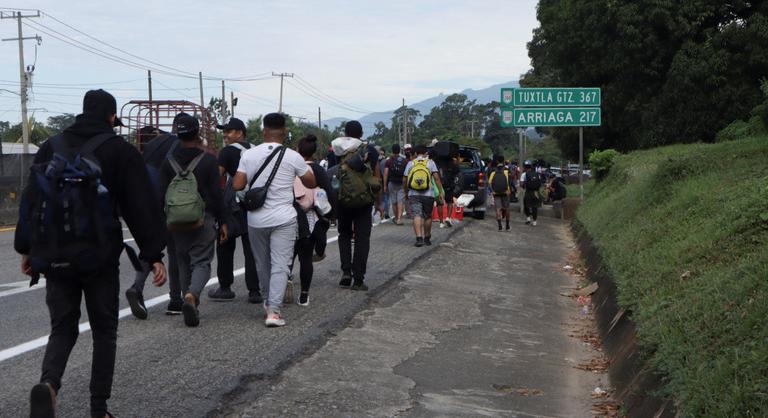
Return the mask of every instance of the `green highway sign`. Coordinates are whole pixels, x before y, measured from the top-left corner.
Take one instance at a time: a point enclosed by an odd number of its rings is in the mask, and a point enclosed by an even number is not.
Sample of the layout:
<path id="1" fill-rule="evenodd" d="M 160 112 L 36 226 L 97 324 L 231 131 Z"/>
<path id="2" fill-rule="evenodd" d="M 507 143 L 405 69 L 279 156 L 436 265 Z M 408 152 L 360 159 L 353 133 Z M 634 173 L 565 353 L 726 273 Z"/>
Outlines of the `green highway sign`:
<path id="1" fill-rule="evenodd" d="M 594 108 L 501 108 L 501 127 L 570 127 L 601 126 L 601 110 L 598 106 Z"/>
<path id="2" fill-rule="evenodd" d="M 601 105 L 601 92 L 600 88 L 501 88 L 501 106 L 522 107 L 592 107 Z"/>

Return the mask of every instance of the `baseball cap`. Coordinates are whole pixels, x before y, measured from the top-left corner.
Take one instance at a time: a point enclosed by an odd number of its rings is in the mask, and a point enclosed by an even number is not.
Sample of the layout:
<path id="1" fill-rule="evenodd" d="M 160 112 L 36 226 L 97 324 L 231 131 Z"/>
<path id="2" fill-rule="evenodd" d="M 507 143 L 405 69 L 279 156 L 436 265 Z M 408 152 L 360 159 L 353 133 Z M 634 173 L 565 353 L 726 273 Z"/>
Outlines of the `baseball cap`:
<path id="1" fill-rule="evenodd" d="M 408 150 L 412 149 L 412 145 L 410 144 L 405 144 L 403 148 L 404 150 Z"/>
<path id="2" fill-rule="evenodd" d="M 190 134 L 198 132 L 200 127 L 199 122 L 196 118 L 188 114 L 184 114 L 175 118 L 176 132 L 178 135 Z"/>
<path id="3" fill-rule="evenodd" d="M 105 119 L 113 115 L 116 115 L 116 100 L 111 94 L 102 89 L 101 89 L 87 91 L 83 99 L 83 114 L 93 116 L 101 119 Z M 125 126 L 120 119 L 116 117 L 112 127 Z"/>
<path id="4" fill-rule="evenodd" d="M 246 127 L 245 123 L 241 120 L 237 118 L 231 117 L 228 123 L 221 125 L 222 124 L 216 125 L 217 129 L 224 130 L 238 130 L 246 132 Z"/>

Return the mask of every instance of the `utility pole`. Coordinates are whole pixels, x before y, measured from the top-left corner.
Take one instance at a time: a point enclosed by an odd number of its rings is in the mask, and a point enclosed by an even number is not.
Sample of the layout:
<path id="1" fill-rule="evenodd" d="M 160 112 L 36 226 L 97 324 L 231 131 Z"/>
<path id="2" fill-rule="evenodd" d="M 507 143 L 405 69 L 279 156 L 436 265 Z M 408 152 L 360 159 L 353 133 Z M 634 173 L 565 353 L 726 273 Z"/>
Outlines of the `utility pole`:
<path id="1" fill-rule="evenodd" d="M 20 12 L 13 12 L 9 15 L 5 12 L 0 12 L 0 19 L 16 19 L 18 27 L 18 38 L 12 38 L 2 39 L 2 41 L 18 41 L 20 78 L 20 91 L 22 126 L 23 154 L 29 154 L 29 147 L 30 133 L 27 112 L 27 84 L 32 71 L 26 72 L 24 62 L 23 41 L 33 39 L 39 43 L 43 40 L 40 36 L 36 35 L 32 37 L 24 37 L 22 29 L 22 18 L 40 18 L 40 11 L 33 15 L 24 15 Z"/>
<path id="2" fill-rule="evenodd" d="M 478 122 L 477 120 L 472 120 L 468 121 L 465 121 L 465 124 L 470 124 L 471 128 L 471 133 L 470 137 L 473 138 L 474 138 L 474 124 Z"/>
<path id="3" fill-rule="evenodd" d="M 199 72 L 199 81 L 200 101 L 200 107 L 205 108 L 204 96 L 203 83 L 202 72 Z"/>
<path id="4" fill-rule="evenodd" d="M 148 70 L 148 97 L 150 113 L 150 124 L 154 123 L 153 122 L 153 118 L 152 116 L 154 112 L 153 98 L 152 83 L 151 70 Z M 155 122 L 155 128 L 159 129 L 159 115 L 157 115 Z"/>
<path id="5" fill-rule="evenodd" d="M 318 128 L 321 129 L 322 129 L 322 124 L 321 109 L 322 108 L 318 107 Z"/>
<path id="6" fill-rule="evenodd" d="M 221 83 L 222 93 L 221 102 L 220 107 L 221 105 L 221 110 L 222 124 L 226 124 L 227 123 L 226 118 L 226 110 L 227 104 L 225 92 L 225 82 L 222 78 Z"/>
<path id="7" fill-rule="evenodd" d="M 234 92 L 232 91 L 230 92 L 231 100 L 230 99 L 231 107 L 231 117 L 235 117 L 234 109 L 237 104 L 237 100 L 234 96 Z"/>
<path id="8" fill-rule="evenodd" d="M 282 114 L 283 92 L 283 87 L 284 77 L 288 77 L 293 78 L 295 74 L 291 73 L 274 73 L 273 71 L 272 76 L 279 76 L 280 78 L 280 91 L 279 108 L 278 112 Z"/>

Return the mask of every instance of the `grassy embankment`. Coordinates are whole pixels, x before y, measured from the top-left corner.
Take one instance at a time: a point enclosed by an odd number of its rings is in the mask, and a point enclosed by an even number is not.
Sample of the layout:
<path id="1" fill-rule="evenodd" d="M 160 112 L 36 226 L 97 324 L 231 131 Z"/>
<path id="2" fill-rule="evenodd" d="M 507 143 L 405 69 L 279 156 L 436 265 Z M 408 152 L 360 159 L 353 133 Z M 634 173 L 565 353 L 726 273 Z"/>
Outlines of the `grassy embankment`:
<path id="1" fill-rule="evenodd" d="M 631 309 L 638 331 L 641 345 L 653 364 L 665 377 L 665 395 L 677 399 L 682 415 L 700 417 L 768 416 L 768 136 L 714 144 L 679 145 L 632 153 L 618 157 L 608 177 L 594 188 L 578 211 L 578 219 L 591 235 L 618 287 L 620 306 Z"/>

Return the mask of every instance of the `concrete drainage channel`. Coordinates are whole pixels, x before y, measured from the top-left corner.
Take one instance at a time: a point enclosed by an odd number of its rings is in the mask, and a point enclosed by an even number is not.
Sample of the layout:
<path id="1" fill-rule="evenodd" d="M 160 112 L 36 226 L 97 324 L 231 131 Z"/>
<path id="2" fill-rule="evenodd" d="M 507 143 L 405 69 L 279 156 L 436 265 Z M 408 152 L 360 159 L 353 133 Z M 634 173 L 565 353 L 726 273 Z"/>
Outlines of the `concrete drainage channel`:
<path id="1" fill-rule="evenodd" d="M 611 384 L 615 389 L 614 398 L 623 405 L 623 409 L 629 418 L 640 417 L 672 418 L 676 416 L 676 409 L 673 401 L 660 398 L 652 394 L 663 387 L 662 376 L 656 373 L 649 363 L 647 356 L 643 355 L 637 343 L 636 325 L 631 319 L 631 312 L 621 308 L 617 302 L 617 287 L 604 268 L 602 259 L 592 241 L 592 237 L 575 221 L 572 226 L 579 250 L 587 268 L 586 276 L 592 282 L 598 284 L 598 289 L 592 296 L 598 331 L 603 342 L 604 350 L 610 361 L 610 366 L 608 371 Z"/>
<path id="2" fill-rule="evenodd" d="M 274 384 L 279 381 L 281 374 L 287 369 L 312 355 L 323 346 L 342 329 L 356 326 L 354 316 L 373 305 L 389 306 L 395 303 L 403 296 L 403 292 L 397 285 L 407 271 L 424 258 L 429 256 L 452 238 L 468 224 L 473 221 L 466 217 L 464 221 L 453 228 L 443 242 L 437 243 L 427 250 L 419 257 L 412 260 L 402 268 L 393 272 L 383 284 L 369 291 L 366 298 L 362 299 L 351 308 L 331 317 L 314 327 L 311 333 L 302 337 L 300 341 L 291 342 L 287 348 L 289 351 L 271 371 L 263 370 L 255 370 L 250 374 L 239 377 L 239 383 L 236 388 L 222 397 L 218 407 L 205 414 L 206 417 L 238 417 L 240 407 L 251 403 L 269 391 Z"/>

